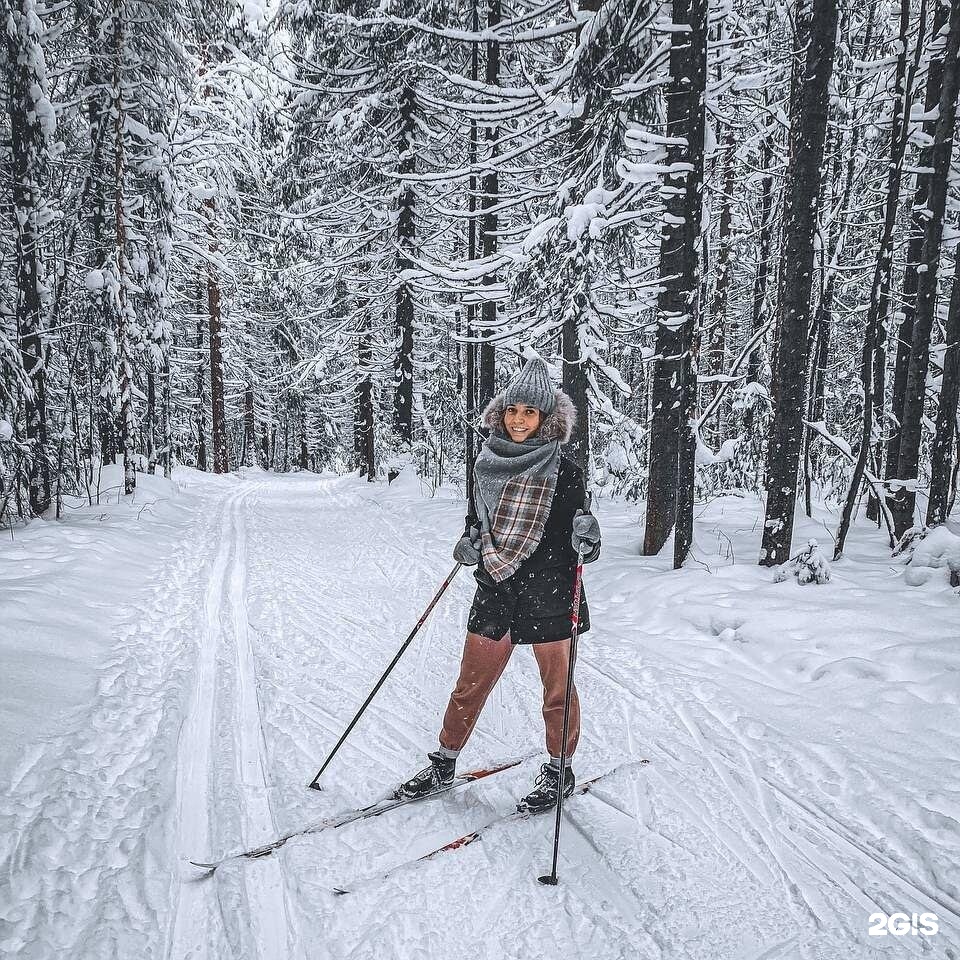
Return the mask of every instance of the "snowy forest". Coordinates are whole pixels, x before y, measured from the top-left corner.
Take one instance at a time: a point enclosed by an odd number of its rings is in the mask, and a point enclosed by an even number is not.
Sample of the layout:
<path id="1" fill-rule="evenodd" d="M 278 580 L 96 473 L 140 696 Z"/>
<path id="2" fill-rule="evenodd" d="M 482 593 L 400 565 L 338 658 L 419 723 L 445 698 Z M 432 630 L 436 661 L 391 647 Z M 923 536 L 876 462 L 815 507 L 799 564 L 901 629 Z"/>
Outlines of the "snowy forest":
<path id="1" fill-rule="evenodd" d="M 502 960 L 883 960 L 960 958 L 960 149 L 960 0 L 5 0 L 0 216 L 0 955 L 18 960 Z"/>
<path id="2" fill-rule="evenodd" d="M 59 511 L 64 495 L 98 497 L 101 466 L 121 462 L 128 494 L 141 474 L 184 464 L 219 473 L 253 463 L 275 471 L 331 469 L 392 477 L 409 462 L 424 479 L 466 481 L 478 444 L 477 413 L 524 356 L 541 355 L 582 412 L 571 448 L 595 484 L 647 502 L 644 552 L 658 553 L 672 532 L 678 566 L 690 547 L 694 501 L 736 488 L 767 493 L 760 563 L 777 565 L 790 557 L 795 504 L 821 500 L 843 505 L 836 554 L 854 513 L 864 510 L 893 548 L 908 531 L 943 522 L 956 499 L 960 289 L 958 177 L 951 164 L 957 99 L 960 9 L 942 0 L 675 0 L 588 0 L 584 2 L 251 0 L 19 0 L 7 4 L 0 323 L 0 522 Z"/>

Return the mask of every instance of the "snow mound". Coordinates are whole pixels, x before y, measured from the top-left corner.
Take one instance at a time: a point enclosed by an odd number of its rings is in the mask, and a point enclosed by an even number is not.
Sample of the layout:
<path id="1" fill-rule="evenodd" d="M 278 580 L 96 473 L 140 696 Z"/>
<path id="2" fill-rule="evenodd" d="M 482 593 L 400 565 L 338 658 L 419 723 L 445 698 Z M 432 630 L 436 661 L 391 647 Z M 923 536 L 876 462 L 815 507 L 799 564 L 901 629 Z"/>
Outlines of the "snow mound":
<path id="1" fill-rule="evenodd" d="M 774 578 L 774 582 L 784 582 L 791 576 L 795 576 L 799 584 L 804 584 L 814 582 L 821 584 L 827 583 L 831 578 L 831 570 L 830 565 L 823 554 L 816 539 L 810 539 L 806 549 L 786 563 L 777 568 Z"/>
<path id="2" fill-rule="evenodd" d="M 951 586 L 960 586 L 960 537 L 945 524 L 926 530 L 913 543 L 904 574 L 905 580 L 910 586 L 921 586 L 931 580 L 937 571 L 946 568 L 949 572 Z"/>

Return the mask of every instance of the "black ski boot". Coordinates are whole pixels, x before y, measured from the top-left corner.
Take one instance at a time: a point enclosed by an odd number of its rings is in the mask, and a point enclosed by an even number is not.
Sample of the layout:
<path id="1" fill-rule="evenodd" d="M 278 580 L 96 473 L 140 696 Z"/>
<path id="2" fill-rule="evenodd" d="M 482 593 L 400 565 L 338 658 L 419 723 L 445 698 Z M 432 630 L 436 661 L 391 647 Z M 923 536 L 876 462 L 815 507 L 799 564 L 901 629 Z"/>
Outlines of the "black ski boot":
<path id="1" fill-rule="evenodd" d="M 525 813 L 540 813 L 555 808 L 558 800 L 559 776 L 559 769 L 551 763 L 544 763 L 541 767 L 541 771 L 535 782 L 535 789 L 521 800 L 517 805 L 517 811 Z M 564 798 L 568 797 L 573 791 L 575 786 L 575 777 L 571 768 L 567 766 L 565 771 L 563 791 Z"/>
<path id="2" fill-rule="evenodd" d="M 437 751 L 427 755 L 432 764 L 399 786 L 396 796 L 410 799 L 422 797 L 452 783 L 455 777 L 456 758 L 449 758 Z"/>

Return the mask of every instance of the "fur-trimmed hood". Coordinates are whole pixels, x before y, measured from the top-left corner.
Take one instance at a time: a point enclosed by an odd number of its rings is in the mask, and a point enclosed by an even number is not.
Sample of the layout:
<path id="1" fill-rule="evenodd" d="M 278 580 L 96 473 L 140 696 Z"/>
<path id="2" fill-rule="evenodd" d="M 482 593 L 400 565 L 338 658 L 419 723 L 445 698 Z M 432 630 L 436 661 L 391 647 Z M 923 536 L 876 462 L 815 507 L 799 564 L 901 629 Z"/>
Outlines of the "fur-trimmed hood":
<path id="1" fill-rule="evenodd" d="M 550 440 L 558 440 L 563 444 L 568 442 L 572 434 L 576 421 L 577 411 L 569 396 L 559 388 L 555 388 L 555 405 L 553 411 L 542 420 L 537 436 Z M 503 420 L 506 406 L 501 392 L 489 401 L 482 414 L 482 422 L 490 431 L 504 437 L 508 437 Z"/>

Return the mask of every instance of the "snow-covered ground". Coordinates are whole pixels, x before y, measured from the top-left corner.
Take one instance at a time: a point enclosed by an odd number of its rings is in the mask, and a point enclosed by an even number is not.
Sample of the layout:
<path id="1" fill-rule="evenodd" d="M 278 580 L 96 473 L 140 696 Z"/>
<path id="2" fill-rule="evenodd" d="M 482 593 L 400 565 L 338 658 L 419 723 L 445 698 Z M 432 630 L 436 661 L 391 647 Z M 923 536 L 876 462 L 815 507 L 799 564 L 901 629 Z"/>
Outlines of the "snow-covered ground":
<path id="1" fill-rule="evenodd" d="M 942 575 L 909 587 L 874 529 L 856 527 L 829 584 L 777 583 L 755 563 L 762 511 L 757 500 L 728 497 L 711 502 L 697 517 L 697 562 L 677 574 L 665 558 L 639 557 L 638 507 L 602 499 L 595 506 L 604 531 L 604 556 L 585 571 L 594 629 L 582 639 L 577 671 L 585 725 L 574 768 L 582 778 L 626 765 L 567 807 L 557 888 L 536 883 L 550 865 L 553 817 L 494 825 L 471 846 L 383 874 L 508 811 L 532 782 L 543 752 L 538 675 L 529 650 L 518 650 L 462 758 L 462 767 L 531 754 L 522 765 L 458 792 L 335 831 L 292 840 L 271 858 L 230 862 L 207 879 L 194 879 L 185 858 L 209 859 L 364 803 L 423 765 L 455 675 L 473 583 L 462 570 L 315 792 L 304 787 L 451 567 L 450 549 L 462 526 L 461 503 L 452 489 L 430 499 L 403 477 L 390 488 L 350 477 L 249 474 L 217 478 L 182 470 L 173 485 L 147 478 L 135 501 L 73 511 L 61 522 L 34 523 L 0 543 L 0 955 L 21 958 L 548 958 L 688 958 L 716 960 L 960 957 L 960 598 Z M 939 933 L 870 936 L 872 913 L 936 914 Z M 796 534 L 829 544 L 835 518 L 823 511 Z"/>

